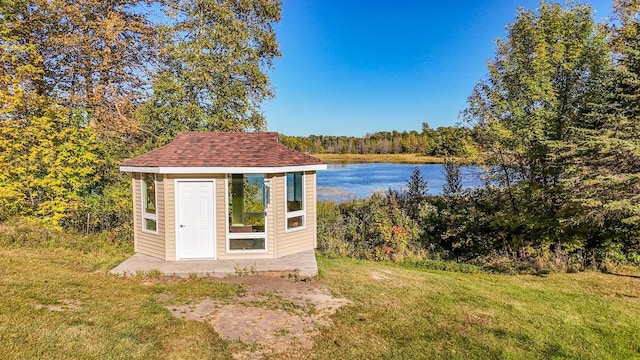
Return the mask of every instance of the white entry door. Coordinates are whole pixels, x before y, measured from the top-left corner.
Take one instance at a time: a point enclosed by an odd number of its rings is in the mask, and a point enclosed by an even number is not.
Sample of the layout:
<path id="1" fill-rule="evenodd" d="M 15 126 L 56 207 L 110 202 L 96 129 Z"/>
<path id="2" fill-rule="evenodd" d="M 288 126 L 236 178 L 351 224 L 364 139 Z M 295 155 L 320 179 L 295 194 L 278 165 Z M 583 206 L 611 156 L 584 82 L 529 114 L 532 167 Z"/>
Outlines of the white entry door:
<path id="1" fill-rule="evenodd" d="M 178 181 L 177 186 L 177 250 L 179 259 L 215 259 L 215 237 L 214 226 L 215 222 L 214 199 L 214 180 L 207 181 Z"/>

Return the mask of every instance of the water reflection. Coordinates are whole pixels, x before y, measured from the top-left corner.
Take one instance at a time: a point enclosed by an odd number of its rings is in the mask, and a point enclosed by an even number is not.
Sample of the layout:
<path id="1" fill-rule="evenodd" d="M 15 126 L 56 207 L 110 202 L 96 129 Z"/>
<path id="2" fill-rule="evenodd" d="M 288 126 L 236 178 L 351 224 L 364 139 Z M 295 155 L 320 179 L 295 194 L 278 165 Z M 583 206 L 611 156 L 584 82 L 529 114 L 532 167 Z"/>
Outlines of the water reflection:
<path id="1" fill-rule="evenodd" d="M 440 194 L 446 179 L 443 164 L 426 164 L 422 165 L 383 163 L 364 163 L 362 164 L 329 164 L 327 170 L 319 171 L 317 175 L 317 195 L 319 201 L 331 201 L 340 202 L 350 199 L 366 197 L 377 191 L 385 191 L 391 189 L 401 190 L 406 187 L 406 183 L 415 167 L 419 167 L 423 178 L 427 181 L 430 194 Z M 463 166 L 461 170 L 462 183 L 463 187 L 473 187 L 482 185 L 480 177 L 482 170 L 474 166 Z"/>

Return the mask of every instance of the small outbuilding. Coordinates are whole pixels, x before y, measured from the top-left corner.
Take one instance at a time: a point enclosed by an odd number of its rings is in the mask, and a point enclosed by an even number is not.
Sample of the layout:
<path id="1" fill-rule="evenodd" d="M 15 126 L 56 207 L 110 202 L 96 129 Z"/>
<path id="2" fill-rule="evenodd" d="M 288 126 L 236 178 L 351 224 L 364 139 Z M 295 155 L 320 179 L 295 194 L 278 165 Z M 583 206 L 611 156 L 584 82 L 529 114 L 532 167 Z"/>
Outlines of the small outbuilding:
<path id="1" fill-rule="evenodd" d="M 167 145 L 123 162 L 119 170 L 132 174 L 134 238 L 135 252 L 167 261 L 175 261 L 197 259 L 206 260 L 275 259 L 303 252 L 313 251 L 316 246 L 316 171 L 328 167 L 321 160 L 287 147 L 279 142 L 278 134 L 273 132 L 233 133 L 183 132 Z"/>

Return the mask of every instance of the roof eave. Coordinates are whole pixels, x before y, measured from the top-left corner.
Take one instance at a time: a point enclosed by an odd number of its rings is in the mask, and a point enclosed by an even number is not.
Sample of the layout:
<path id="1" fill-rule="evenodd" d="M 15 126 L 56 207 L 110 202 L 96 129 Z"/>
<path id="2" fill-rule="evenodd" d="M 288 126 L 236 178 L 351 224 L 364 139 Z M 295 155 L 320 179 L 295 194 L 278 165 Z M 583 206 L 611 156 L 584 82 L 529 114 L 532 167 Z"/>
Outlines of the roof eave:
<path id="1" fill-rule="evenodd" d="M 157 166 L 120 166 L 120 171 L 124 172 L 139 173 L 172 174 L 231 174 L 235 173 L 254 174 L 258 174 L 263 173 L 267 174 L 278 173 L 304 171 L 308 171 L 327 170 L 327 164 L 314 164 L 312 165 L 300 165 L 290 166 L 268 167 L 195 167 L 183 166 L 179 167 Z"/>

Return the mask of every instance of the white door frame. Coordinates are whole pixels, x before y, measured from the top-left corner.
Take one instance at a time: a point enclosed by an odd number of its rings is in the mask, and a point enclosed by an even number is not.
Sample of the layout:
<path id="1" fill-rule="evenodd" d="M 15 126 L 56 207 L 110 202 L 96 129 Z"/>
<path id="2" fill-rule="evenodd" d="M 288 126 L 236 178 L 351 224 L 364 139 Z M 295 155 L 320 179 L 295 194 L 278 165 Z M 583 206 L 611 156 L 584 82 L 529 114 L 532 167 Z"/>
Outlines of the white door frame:
<path id="1" fill-rule="evenodd" d="M 217 228 L 216 224 L 217 220 L 216 207 L 216 179 L 210 178 L 183 178 L 174 180 L 175 210 L 175 246 L 176 260 L 181 260 L 180 254 L 179 221 L 179 183 L 184 182 L 208 182 L 212 183 L 213 189 L 213 220 L 212 218 L 213 226 L 213 256 L 212 260 L 217 260 Z M 183 259 L 187 261 L 192 259 Z"/>

